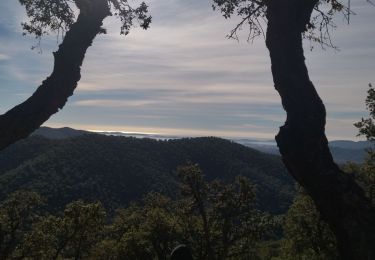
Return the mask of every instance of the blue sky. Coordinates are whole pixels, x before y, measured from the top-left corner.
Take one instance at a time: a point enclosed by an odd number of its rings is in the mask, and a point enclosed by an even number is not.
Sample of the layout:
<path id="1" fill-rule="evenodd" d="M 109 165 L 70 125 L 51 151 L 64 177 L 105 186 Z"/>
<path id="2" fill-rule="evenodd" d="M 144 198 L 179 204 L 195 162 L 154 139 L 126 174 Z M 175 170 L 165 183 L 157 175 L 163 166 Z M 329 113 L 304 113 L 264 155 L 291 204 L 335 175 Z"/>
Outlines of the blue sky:
<path id="1" fill-rule="evenodd" d="M 109 17 L 105 22 L 109 34 L 98 36 L 89 49 L 82 68 L 82 78 L 74 95 L 62 111 L 52 117 L 45 125 L 56 127 L 67 126 L 81 129 L 98 130 L 109 130 L 195 136 L 213 135 L 227 137 L 273 138 L 285 119 L 285 114 L 280 104 L 280 99 L 273 87 L 268 53 L 262 37 L 251 44 L 246 41 L 245 29 L 239 42 L 226 39 L 226 35 L 235 24 L 237 20 L 226 20 L 212 10 L 210 0 L 150 0 L 149 4 L 153 20 L 150 30 L 133 29 L 128 37 L 120 36 L 118 21 Z M 355 0 L 352 4 L 354 15 L 349 26 L 339 16 L 336 21 L 338 28 L 332 33 L 335 44 L 339 46 L 340 51 L 328 49 L 324 51 L 318 46 L 311 52 L 306 42 L 306 54 L 310 75 L 327 108 L 327 135 L 329 139 L 355 139 L 356 131 L 352 124 L 366 114 L 364 102 L 369 82 L 375 82 L 375 8 L 363 0 Z M 45 37 L 42 42 L 42 54 L 29 49 L 36 42 L 30 37 L 22 37 L 20 22 L 27 19 L 18 2 L 13 0 L 1 0 L 0 5 L 0 113 L 25 100 L 51 72 L 53 63 L 52 53 L 57 47 L 56 36 Z"/>

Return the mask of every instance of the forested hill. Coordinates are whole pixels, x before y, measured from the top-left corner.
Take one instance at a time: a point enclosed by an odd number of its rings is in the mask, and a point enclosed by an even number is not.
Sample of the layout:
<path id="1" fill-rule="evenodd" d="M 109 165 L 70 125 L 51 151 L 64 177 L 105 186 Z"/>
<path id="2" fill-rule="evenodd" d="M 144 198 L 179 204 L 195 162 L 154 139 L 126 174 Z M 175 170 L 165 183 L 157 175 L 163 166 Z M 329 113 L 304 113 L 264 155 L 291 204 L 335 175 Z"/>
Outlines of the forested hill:
<path id="1" fill-rule="evenodd" d="M 330 141 L 329 146 L 335 162 L 340 164 L 344 164 L 348 162 L 363 163 L 366 156 L 366 149 L 372 147 L 372 143 L 369 141 L 359 141 L 339 140 L 334 141 Z M 40 127 L 32 135 L 45 137 L 49 139 L 60 139 L 80 136 L 86 134 L 93 134 L 93 132 L 78 130 L 66 127 L 61 128 Z M 279 151 L 275 142 L 270 140 L 262 141 L 245 138 L 235 138 L 233 141 L 265 153 L 279 155 Z M 159 134 L 146 134 L 134 133 L 112 132 L 97 132 L 106 135 L 122 136 L 157 139 L 179 139 L 179 136 L 171 136 Z"/>
<path id="2" fill-rule="evenodd" d="M 61 208 L 71 201 L 82 198 L 91 201 L 99 200 L 107 207 L 112 209 L 125 205 L 132 200 L 141 198 L 144 194 L 150 191 L 159 191 L 173 196 L 177 183 L 176 168 L 189 162 L 198 163 L 209 180 L 215 179 L 232 180 L 237 175 L 243 175 L 249 177 L 251 181 L 257 185 L 257 195 L 260 209 L 276 213 L 285 212 L 292 201 L 294 196 L 294 183 L 287 173 L 279 157 L 262 153 L 255 150 L 227 140 L 212 137 L 202 138 L 190 138 L 166 141 L 90 134 L 66 139 L 49 139 L 39 136 L 33 136 L 10 147 L 0 153 L 0 199 L 4 198 L 6 194 L 19 189 L 36 191 L 48 199 L 47 204 L 54 209 Z"/>
<path id="3" fill-rule="evenodd" d="M 67 127 L 59 128 L 41 127 L 34 131 L 32 135 L 37 136 L 41 136 L 45 137 L 49 139 L 63 139 L 68 138 L 75 137 L 87 134 L 88 134 L 92 133 L 87 131 L 82 130 L 78 130 L 71 128 Z"/>

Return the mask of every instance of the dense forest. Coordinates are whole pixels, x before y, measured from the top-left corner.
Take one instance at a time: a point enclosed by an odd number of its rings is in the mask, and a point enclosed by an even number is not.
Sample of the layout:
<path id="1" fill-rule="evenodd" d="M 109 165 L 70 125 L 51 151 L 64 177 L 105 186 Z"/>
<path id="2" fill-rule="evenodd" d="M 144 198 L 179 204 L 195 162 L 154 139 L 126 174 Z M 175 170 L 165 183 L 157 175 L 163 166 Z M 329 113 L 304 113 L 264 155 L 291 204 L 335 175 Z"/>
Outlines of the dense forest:
<path id="1" fill-rule="evenodd" d="M 8 194 L 20 189 L 33 191 L 39 193 L 49 200 L 55 209 L 60 209 L 73 200 L 82 199 L 94 201 L 100 200 L 106 208 L 110 210 L 125 205 L 132 200 L 142 198 L 146 192 L 159 192 L 174 197 L 177 186 L 176 168 L 187 163 L 197 163 L 205 173 L 207 180 L 220 179 L 226 181 L 233 181 L 238 174 L 247 177 L 256 185 L 257 195 L 257 204 L 260 209 L 274 213 L 282 213 L 286 211 L 291 203 L 295 194 L 294 181 L 287 173 L 279 157 L 265 154 L 230 141 L 213 137 L 170 140 L 164 141 L 160 140 L 129 138 L 91 134 L 65 139 L 49 139 L 39 136 L 33 136 L 14 145 L 0 152 L 0 198 L 4 198 Z"/>
<path id="2" fill-rule="evenodd" d="M 296 190 L 296 184 L 288 175 L 278 156 L 266 154 L 227 140 L 213 137 L 169 140 L 159 140 L 89 134 L 69 129 L 44 129 L 38 131 L 32 136 L 15 144 L 0 152 L 1 222 L 1 259 L 167 259 L 174 246 L 181 244 L 188 245 L 196 259 L 297 259 L 337 259 L 336 242 L 327 225 L 316 210 L 313 201 L 300 189 Z M 347 169 L 358 172 L 358 165 L 350 164 Z"/>
<path id="3" fill-rule="evenodd" d="M 221 180 L 206 181 L 200 168 L 195 164 L 177 167 L 176 191 L 174 198 L 152 191 L 144 195 L 142 199 L 131 201 L 127 206 L 116 209 L 114 214 L 108 212 L 100 201 L 92 202 L 81 200 L 72 201 L 62 209 L 52 213 L 44 197 L 35 192 L 22 190 L 11 193 L 0 203 L 0 253 L 1 259 L 162 259 L 168 259 L 172 248 L 182 243 L 190 249 L 195 259 L 294 259 L 299 256 L 303 259 L 337 259 L 336 243 L 327 225 L 322 221 L 311 200 L 301 193 L 297 198 L 286 215 L 278 216 L 263 212 L 256 207 L 256 186 L 246 177 L 238 176 L 232 181 L 225 182 Z"/>
<path id="4" fill-rule="evenodd" d="M 53 129 L 43 128 L 30 137 L 15 144 L 0 152 L 0 255 L 2 259 L 168 259 L 173 248 L 181 244 L 187 245 L 195 259 L 339 259 L 335 237 L 310 198 L 289 176 L 278 156 L 263 153 L 231 141 L 213 137 L 160 140 L 90 134 L 70 129 Z M 373 187 L 370 173 L 373 160 L 369 157 L 363 165 L 351 163 L 344 165 L 345 170 L 355 177 L 374 203 Z"/>

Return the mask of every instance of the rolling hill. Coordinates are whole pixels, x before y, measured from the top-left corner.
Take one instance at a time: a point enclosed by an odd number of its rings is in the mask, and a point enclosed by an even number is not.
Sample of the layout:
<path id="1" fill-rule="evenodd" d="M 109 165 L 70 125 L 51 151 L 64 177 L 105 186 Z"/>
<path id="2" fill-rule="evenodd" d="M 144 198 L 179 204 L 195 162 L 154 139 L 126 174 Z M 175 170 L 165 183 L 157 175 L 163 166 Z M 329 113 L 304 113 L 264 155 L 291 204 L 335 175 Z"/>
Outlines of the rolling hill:
<path id="1" fill-rule="evenodd" d="M 90 201 L 100 200 L 107 208 L 112 209 L 126 205 L 131 201 L 139 199 L 147 192 L 156 191 L 174 196 L 178 181 L 175 171 L 178 166 L 190 162 L 199 164 L 208 180 L 219 179 L 226 181 L 233 180 L 236 175 L 245 175 L 257 186 L 257 202 L 260 209 L 274 213 L 281 213 L 285 212 L 293 200 L 295 193 L 295 183 L 288 174 L 278 156 L 266 154 L 227 140 L 212 137 L 163 140 L 144 139 L 94 134 L 86 135 L 82 133 L 80 135 L 63 139 L 50 139 L 37 135 L 25 139 L 0 152 L 0 200 L 8 194 L 19 189 L 36 191 L 47 198 L 47 203 L 51 210 L 58 210 L 71 201 L 81 198 Z"/>

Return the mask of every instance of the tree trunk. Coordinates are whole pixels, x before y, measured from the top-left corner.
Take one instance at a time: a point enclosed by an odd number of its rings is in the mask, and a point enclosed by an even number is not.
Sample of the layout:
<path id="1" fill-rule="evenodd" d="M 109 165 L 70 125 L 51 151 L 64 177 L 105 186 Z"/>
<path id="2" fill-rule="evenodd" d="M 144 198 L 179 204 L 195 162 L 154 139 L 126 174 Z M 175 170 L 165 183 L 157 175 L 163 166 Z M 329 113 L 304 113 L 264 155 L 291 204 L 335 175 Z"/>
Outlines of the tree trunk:
<path id="1" fill-rule="evenodd" d="M 341 259 L 375 259 L 375 234 L 374 230 L 375 214 L 374 209 L 362 190 L 350 176 L 342 172 L 334 162 L 328 147 L 328 143 L 325 133 L 325 125 L 326 115 L 325 108 L 309 77 L 305 62 L 302 41 L 302 34 L 317 0 L 290 0 L 286 1 L 269 0 L 267 14 L 268 23 L 266 44 L 270 52 L 272 71 L 275 87 L 281 97 L 283 106 L 287 113 L 287 118 L 285 125 L 281 127 L 276 139 L 284 163 L 291 174 L 313 199 L 318 209 L 329 224 L 337 238 Z"/>
<path id="2" fill-rule="evenodd" d="M 64 106 L 68 98 L 72 95 L 77 83 L 80 79 L 80 70 L 86 51 L 95 37 L 101 30 L 102 23 L 105 17 L 109 16 L 110 12 L 107 0 L 91 0 L 91 5 L 80 11 L 77 21 L 71 27 L 67 33 L 57 52 L 54 53 L 55 62 L 53 72 L 34 93 L 29 99 L 0 116 L 0 150 L 21 139 L 26 137 L 30 134 L 46 121 L 55 113 Z"/>

